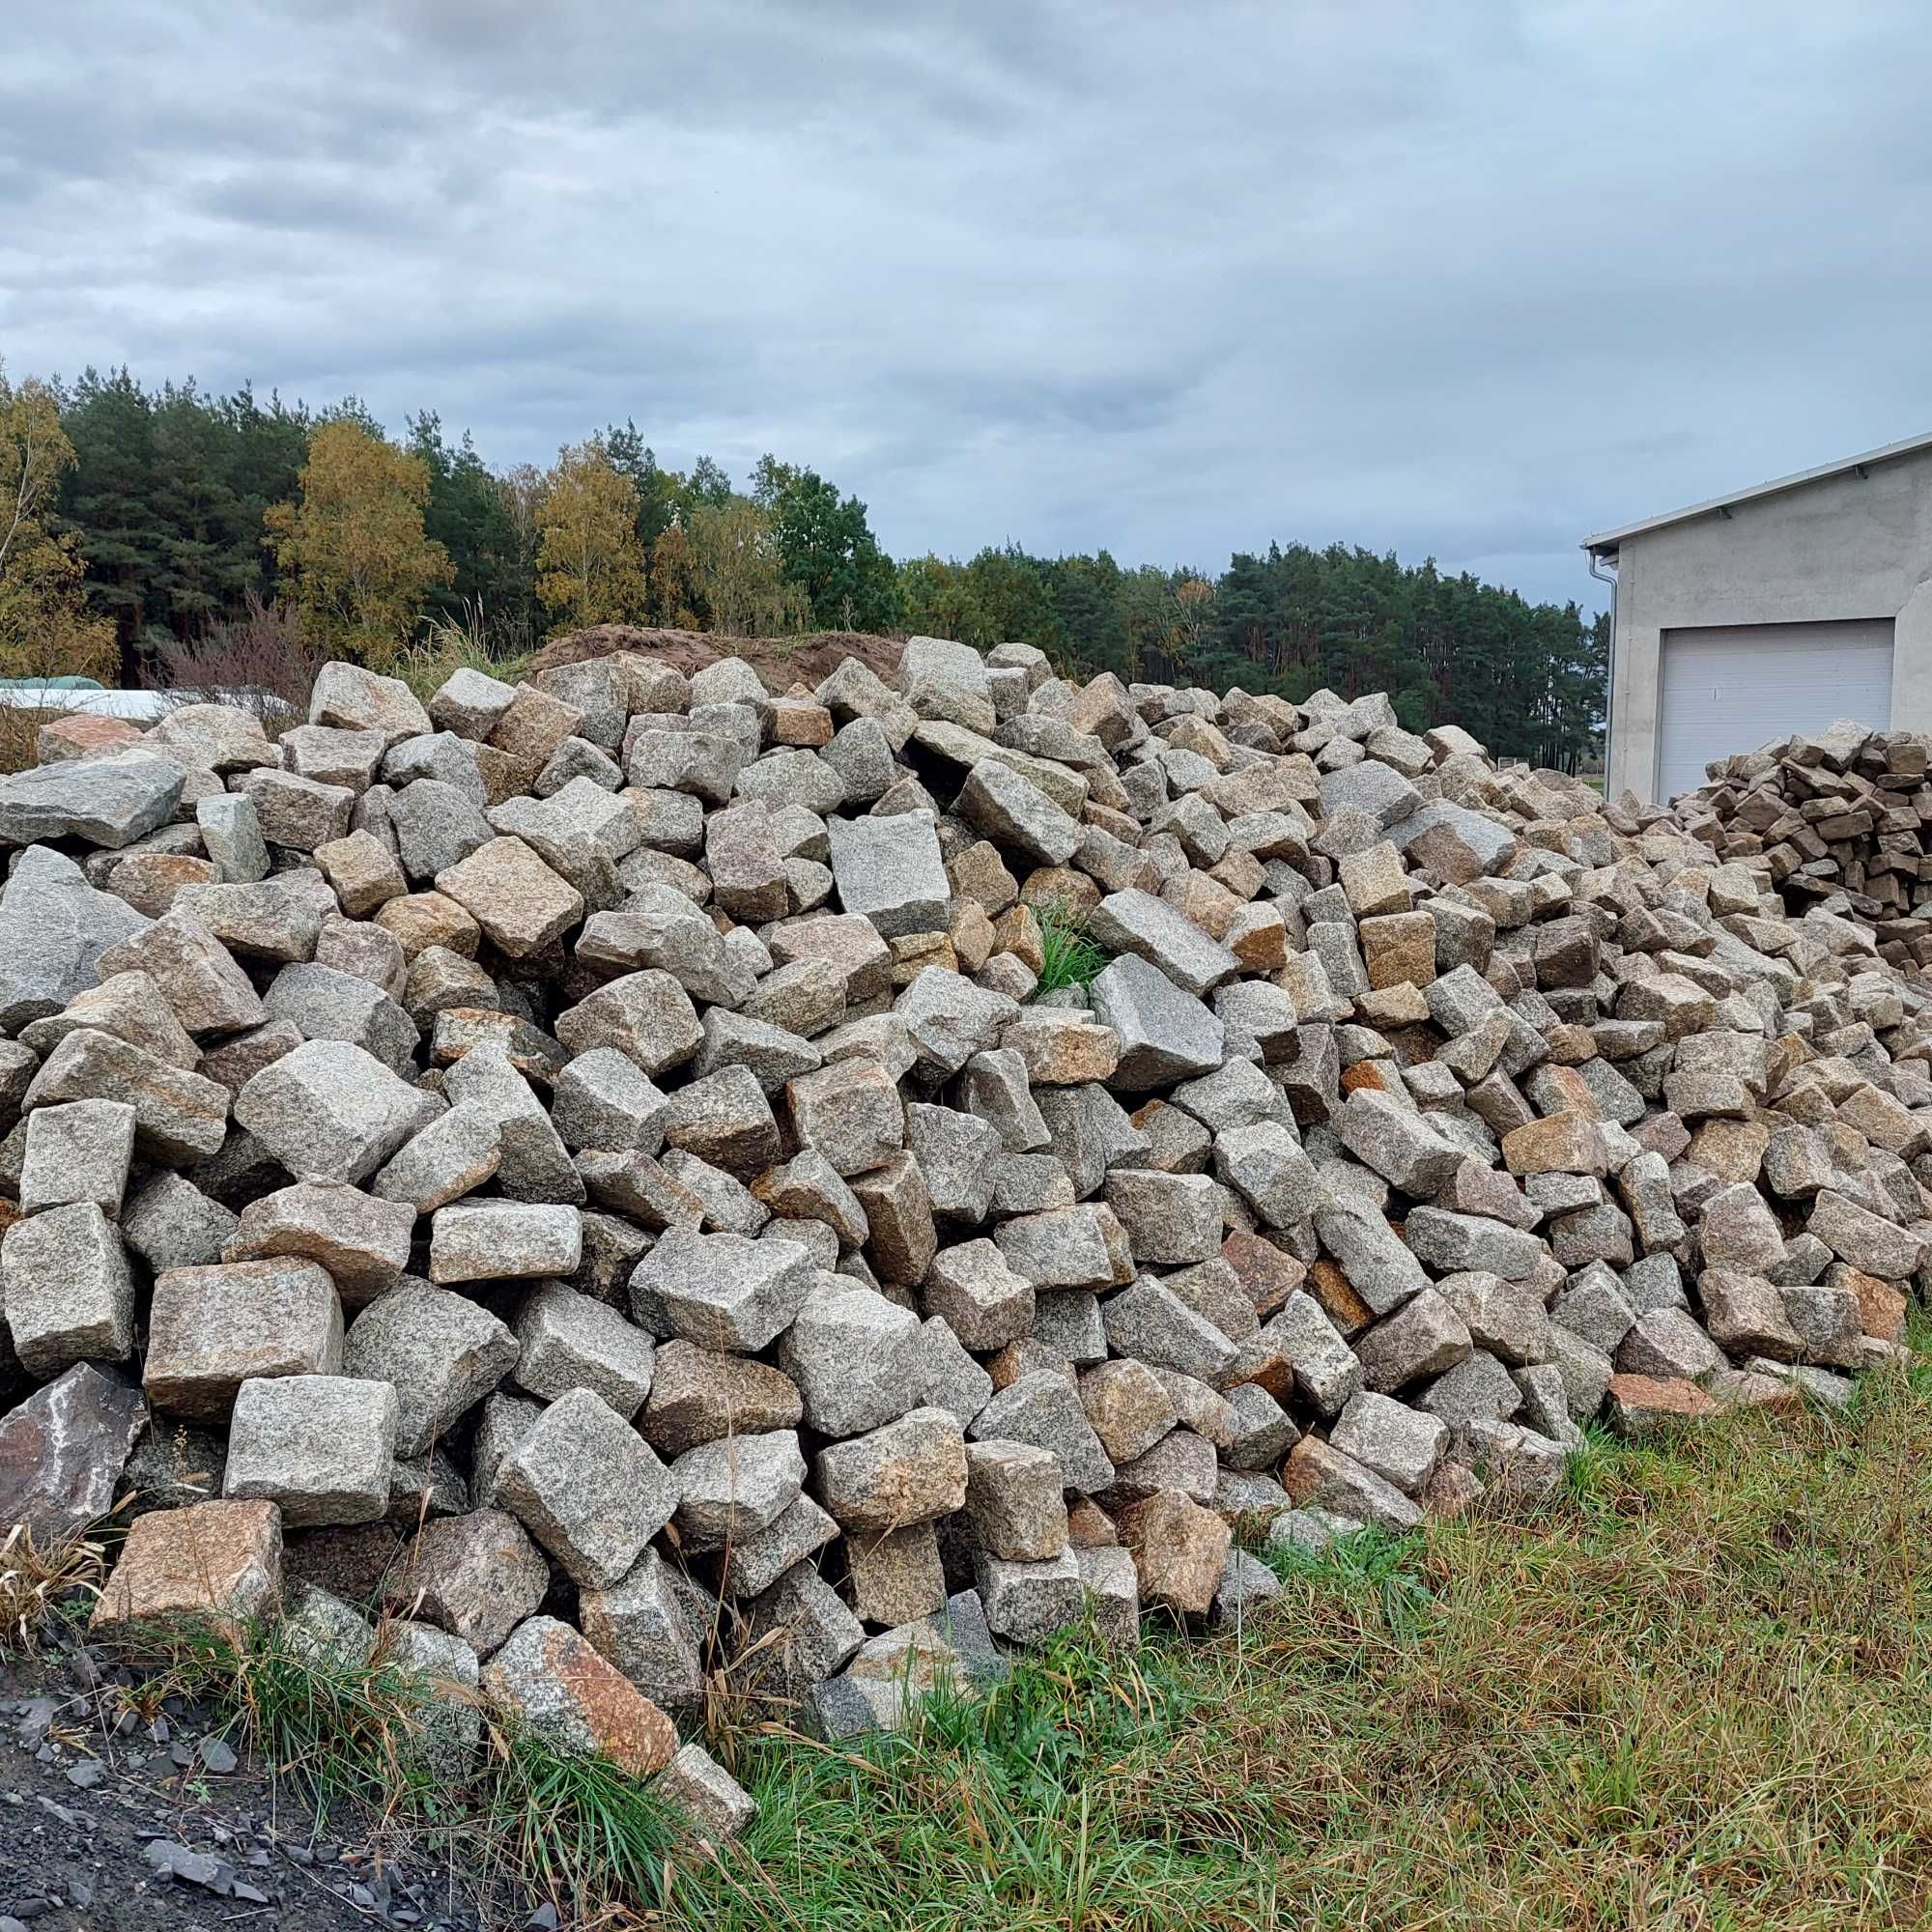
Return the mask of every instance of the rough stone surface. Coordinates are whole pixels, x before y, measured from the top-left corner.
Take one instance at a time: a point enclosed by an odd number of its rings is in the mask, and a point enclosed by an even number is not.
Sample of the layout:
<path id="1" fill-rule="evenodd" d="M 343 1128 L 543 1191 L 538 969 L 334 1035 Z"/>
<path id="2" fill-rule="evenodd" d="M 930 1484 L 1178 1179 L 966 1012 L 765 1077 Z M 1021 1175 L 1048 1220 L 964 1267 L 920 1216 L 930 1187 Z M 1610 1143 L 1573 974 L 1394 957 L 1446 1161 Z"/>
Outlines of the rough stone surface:
<path id="1" fill-rule="evenodd" d="M 483 1507 L 469 1513 L 430 1520 L 418 1533 L 389 1589 L 391 1601 L 406 1614 L 419 1617 L 466 1641 L 478 1656 L 488 1657 L 519 1624 L 536 1611 L 550 1584 L 550 1571 L 539 1549 L 514 1517 L 497 1508 Z"/>
<path id="2" fill-rule="evenodd" d="M 83 1363 L 74 1365 L 0 1419 L 0 1540 L 14 1524 L 23 1524 L 39 1548 L 51 1551 L 108 1513 L 117 1498 L 123 1471 L 149 1415 L 139 1390 L 121 1378 Z"/>
<path id="3" fill-rule="evenodd" d="M 344 1372 L 343 1313 L 330 1276 L 314 1262 L 293 1257 L 173 1268 L 156 1275 L 150 1316 L 143 1387 L 157 1411 L 199 1421 L 220 1421 L 228 1415 L 243 1381 L 285 1376 L 331 1377 Z"/>
<path id="4" fill-rule="evenodd" d="M 299 1375 L 243 1381 L 234 1403 L 223 1492 L 228 1498 L 272 1500 L 279 1508 L 285 1528 L 352 1524 L 379 1520 L 389 1508 L 398 1407 L 396 1391 L 388 1384 L 330 1376 Z"/>
<path id="5" fill-rule="evenodd" d="M 362 1181 L 443 1110 L 436 1097 L 409 1084 L 360 1047 L 338 1041 L 311 1040 L 255 1073 L 234 1100 L 235 1118 L 291 1173 L 305 1180 Z"/>
<path id="6" fill-rule="evenodd" d="M 512 1331 L 485 1309 L 446 1290 L 423 1284 L 404 1284 L 367 1306 L 349 1327 L 343 1346 L 344 1374 L 392 1384 L 401 1402 L 396 1446 L 399 1456 L 420 1456 L 515 1366 L 521 1350 Z"/>
<path id="7" fill-rule="evenodd" d="M 135 1292 L 132 1274 L 118 1232 L 96 1204 L 84 1202 L 53 1208 L 9 1227 L 0 1242 L 0 1305 L 20 1366 L 43 1380 L 81 1361 L 124 1362 L 132 1354 Z"/>
<path id="8" fill-rule="evenodd" d="M 933 820 L 918 811 L 829 821 L 830 864 L 841 910 L 867 919 L 884 938 L 943 929 L 952 895 Z"/>
<path id="9" fill-rule="evenodd" d="M 411 1205 L 375 1198 L 342 1181 L 299 1182 L 248 1204 L 221 1251 L 224 1261 L 242 1262 L 288 1256 L 311 1260 L 327 1269 L 347 1307 L 360 1307 L 395 1285 L 409 1264 L 415 1215 Z"/>
<path id="10" fill-rule="evenodd" d="M 497 1467 L 495 1486 L 498 1505 L 511 1511 L 582 1588 L 608 1588 L 626 1576 L 650 1539 L 668 1522 L 678 1504 L 678 1488 L 651 1450 L 618 1413 L 590 1389 L 579 1387 L 551 1402 Z"/>
<path id="11" fill-rule="evenodd" d="M 533 1616 L 519 1626 L 481 1671 L 480 1684 L 486 1695 L 566 1750 L 602 1756 L 633 1776 L 645 1776 L 668 1765 L 679 1749 L 676 1729 L 669 1718 L 569 1626 L 548 1616 Z"/>
<path id="12" fill-rule="evenodd" d="M 90 1619 L 90 1630 L 99 1635 L 138 1634 L 140 1628 L 181 1618 L 212 1618 L 242 1627 L 269 1612 L 281 1584 L 282 1524 L 276 1505 L 268 1501 L 213 1500 L 180 1509 L 150 1512 L 134 1520 Z"/>

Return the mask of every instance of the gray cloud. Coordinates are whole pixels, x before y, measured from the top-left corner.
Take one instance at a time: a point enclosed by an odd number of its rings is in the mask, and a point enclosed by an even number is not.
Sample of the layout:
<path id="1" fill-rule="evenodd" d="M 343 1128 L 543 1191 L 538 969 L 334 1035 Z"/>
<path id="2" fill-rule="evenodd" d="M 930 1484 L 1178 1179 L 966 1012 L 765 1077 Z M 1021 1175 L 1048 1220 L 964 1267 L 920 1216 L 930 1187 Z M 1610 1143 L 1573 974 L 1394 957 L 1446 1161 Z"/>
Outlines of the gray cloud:
<path id="1" fill-rule="evenodd" d="M 330 400 L 354 389 L 391 424 L 427 406 L 500 463 L 537 459 L 609 420 L 632 416 L 672 463 L 708 451 L 740 473 L 766 448 L 814 465 L 867 499 L 889 548 L 961 553 L 1003 540 L 1218 567 L 1231 549 L 1338 538 L 1483 571 L 1536 595 L 1596 599 L 1575 545 L 1589 530 L 1932 426 L 1932 371 L 1921 349 L 1932 273 L 1919 239 L 1932 136 L 1918 98 L 1932 20 L 1904 0 L 1828 10 L 1782 0 L 1528 0 L 1478 10 L 1371 0 L 1296 5 L 991 0 L 898 10 L 866 0 L 716 0 L 700 10 L 581 0 L 97 0 L 85 10 L 19 0 L 0 71 L 0 351 L 15 370 L 73 372 L 88 361 Z"/>

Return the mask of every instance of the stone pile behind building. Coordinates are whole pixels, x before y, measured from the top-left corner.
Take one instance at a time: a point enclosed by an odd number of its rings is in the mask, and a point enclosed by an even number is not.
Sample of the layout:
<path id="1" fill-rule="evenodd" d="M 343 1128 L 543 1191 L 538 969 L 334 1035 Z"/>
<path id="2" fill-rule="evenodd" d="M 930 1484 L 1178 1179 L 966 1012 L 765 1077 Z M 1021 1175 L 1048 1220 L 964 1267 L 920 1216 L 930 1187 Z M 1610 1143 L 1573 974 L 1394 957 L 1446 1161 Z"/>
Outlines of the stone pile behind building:
<path id="1" fill-rule="evenodd" d="M 1144 1612 L 1225 1618 L 1275 1587 L 1259 1549 L 1549 1491 L 1586 1421 L 1634 1429 L 1745 1403 L 1841 1402 L 1857 1370 L 1895 1355 L 1927 1256 L 1932 1100 L 1925 994 L 1855 921 L 1782 903 L 1777 841 L 1625 812 L 1554 774 L 1497 770 L 1463 730 L 1405 731 L 1385 697 L 1282 699 L 1055 678 L 1038 651 L 912 639 L 891 686 L 858 661 L 776 697 L 738 661 L 685 673 L 627 653 L 556 668 L 517 688 L 464 669 L 430 699 L 346 664 L 325 670 L 307 723 L 273 742 L 240 709 L 185 706 L 132 745 L 55 731 L 52 762 L 0 784 L 10 878 L 0 907 L 0 1279 L 10 1409 L 0 1417 L 0 1517 L 57 1540 L 134 1490 L 136 1515 L 94 1624 L 126 1635 L 167 1614 L 286 1614 L 305 1642 L 395 1656 L 671 1786 L 714 1833 L 743 1821 L 745 1801 L 693 1737 L 710 1681 L 781 1701 L 835 1736 L 895 1719 L 908 1686 L 996 1680 L 1006 1653 L 1085 1616 L 1124 1641 Z M 1091 983 L 1040 984 L 1075 926 L 1098 952 Z M 459 1775 L 477 1713 L 452 1698 L 440 1745 Z"/>

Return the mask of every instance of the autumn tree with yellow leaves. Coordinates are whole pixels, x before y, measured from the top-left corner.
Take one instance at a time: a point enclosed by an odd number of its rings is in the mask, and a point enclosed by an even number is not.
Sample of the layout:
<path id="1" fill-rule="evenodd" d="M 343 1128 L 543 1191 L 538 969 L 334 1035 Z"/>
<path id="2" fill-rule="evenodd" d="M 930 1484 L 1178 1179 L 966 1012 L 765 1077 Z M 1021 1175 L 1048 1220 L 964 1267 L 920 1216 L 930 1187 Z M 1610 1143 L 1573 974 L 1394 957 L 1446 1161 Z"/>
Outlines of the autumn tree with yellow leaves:
<path id="1" fill-rule="evenodd" d="M 55 511 L 60 479 L 75 463 L 74 451 L 61 425 L 58 398 L 46 384 L 30 378 L 14 387 L 0 362 L 0 677 L 83 676 L 112 683 L 119 669 L 114 626 L 88 613 L 83 597 L 83 565 L 76 534 L 58 528 Z"/>
<path id="2" fill-rule="evenodd" d="M 681 524 L 673 523 L 659 534 L 652 545 L 649 577 L 652 623 L 669 628 L 696 631 L 704 628 L 699 614 L 704 601 L 697 582 L 697 560 L 689 536 Z"/>
<path id="3" fill-rule="evenodd" d="M 426 536 L 424 519 L 432 482 L 426 465 L 347 414 L 318 425 L 311 436 L 297 499 L 272 505 L 265 516 L 265 543 L 276 556 L 299 624 L 315 641 L 333 651 L 380 664 L 399 654 L 420 620 L 427 591 L 450 578 L 450 559 L 442 545 Z"/>
<path id="4" fill-rule="evenodd" d="M 802 586 L 786 580 L 769 516 L 752 500 L 735 495 L 724 503 L 695 508 L 689 520 L 695 582 L 713 630 L 742 636 L 785 636 L 803 632 L 810 620 L 810 606 Z"/>
<path id="5" fill-rule="evenodd" d="M 536 591 L 556 634 L 603 623 L 642 621 L 647 611 L 646 563 L 637 530 L 639 501 L 634 482 L 613 465 L 603 438 L 594 437 L 580 444 L 561 447 L 556 464 L 544 477 L 536 501 Z"/>

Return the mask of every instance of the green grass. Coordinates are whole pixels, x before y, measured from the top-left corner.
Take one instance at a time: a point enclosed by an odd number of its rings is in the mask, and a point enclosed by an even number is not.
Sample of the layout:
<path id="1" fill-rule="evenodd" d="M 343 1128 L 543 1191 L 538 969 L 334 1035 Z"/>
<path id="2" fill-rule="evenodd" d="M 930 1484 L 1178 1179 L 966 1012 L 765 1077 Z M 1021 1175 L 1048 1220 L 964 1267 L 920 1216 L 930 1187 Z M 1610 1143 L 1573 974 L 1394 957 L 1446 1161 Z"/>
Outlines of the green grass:
<path id="1" fill-rule="evenodd" d="M 1282 1566 L 1283 1595 L 1233 1633 L 1203 1643 L 1154 1634 L 1130 1658 L 1070 1640 L 1024 1669 L 984 1708 L 936 1711 L 916 1737 L 833 1750 L 768 1736 L 748 1740 L 739 1764 L 763 1807 L 741 1859 L 726 1870 L 683 1873 L 666 1922 L 706 1928 L 800 1926 L 860 1932 L 1031 1932 L 1031 1928 L 1206 1927 L 1812 1928 L 1932 1923 L 1932 1400 L 1898 1378 L 1868 1386 L 1852 1416 L 1742 1417 L 1666 1450 L 1590 1441 L 1561 1499 L 1532 1520 L 1466 1519 L 1411 1538 L 1366 1537 Z"/>
<path id="2" fill-rule="evenodd" d="M 1646 1932 L 1807 1932 L 1932 1922 L 1932 1374 L 1870 1378 L 1849 1414 L 1747 1415 L 1651 1447 L 1590 1436 L 1556 1501 L 1535 1514 L 1466 1518 L 1405 1537 L 1366 1533 L 1315 1555 L 1274 1557 L 1281 1596 L 1205 1641 L 1155 1628 L 1125 1653 L 1075 1634 L 1021 1666 L 988 1701 L 935 1700 L 909 1733 L 828 1746 L 739 1710 L 710 1745 L 755 1795 L 761 1811 L 745 1843 L 714 1861 L 677 1838 L 648 1787 L 529 1740 L 494 1735 L 478 1786 L 450 1800 L 424 1791 L 408 1756 L 407 1690 L 204 1657 L 190 1685 L 293 1774 L 378 1804 L 475 1865 L 585 1913 L 623 1901 L 641 1923 L 706 1932 L 1047 1932 L 1047 1928 L 1646 1928 Z"/>
<path id="3" fill-rule="evenodd" d="M 216 1714 L 234 1746 L 252 1751 L 319 1805 L 346 1800 L 402 1816 L 431 1815 L 439 1800 L 439 1782 L 421 1748 L 432 1691 L 415 1678 L 390 1664 L 321 1658 L 298 1646 L 279 1625 L 248 1628 L 184 1622 L 169 1631 L 166 1668 L 134 1694 L 137 1704 L 155 1704 L 171 1691 L 198 1700 Z"/>
<path id="4" fill-rule="evenodd" d="M 473 1815 L 463 1835 L 475 1850 L 486 1889 L 494 1879 L 507 1880 L 522 1896 L 558 1901 L 579 1920 L 597 1917 L 614 1901 L 648 1902 L 660 1899 L 682 1841 L 680 1823 L 647 1785 L 601 1760 L 562 1751 L 526 1730 L 494 1738 L 494 1756 Z"/>
<path id="5" fill-rule="evenodd" d="M 473 668 L 514 686 L 526 673 L 535 651 L 502 652 L 489 635 L 480 609 L 471 608 L 461 618 L 445 617 L 433 621 L 423 641 L 398 649 L 392 661 L 371 667 L 401 678 L 425 704 L 456 669 Z"/>
<path id="6" fill-rule="evenodd" d="M 1042 944 L 1042 961 L 1034 997 L 1071 986 L 1087 986 L 1109 962 L 1110 955 L 1091 935 L 1083 918 L 1062 900 L 1049 900 L 1035 908 Z"/>
<path id="7" fill-rule="evenodd" d="M 682 1825 L 651 1787 L 601 1760 L 563 1751 L 536 1733 L 485 1718 L 474 1776 L 466 1785 L 438 1765 L 435 1721 L 450 1700 L 470 1696 L 458 1686 L 429 1682 L 377 1657 L 370 1662 L 318 1657 L 294 1645 L 280 1626 L 245 1628 L 186 1623 L 168 1633 L 166 1666 L 129 1696 L 138 1709 L 156 1708 L 170 1692 L 197 1700 L 233 1743 L 272 1768 L 289 1800 L 322 1826 L 330 1806 L 346 1802 L 380 1815 L 391 1830 L 455 1861 L 512 1923 L 522 1918 L 518 1900 L 553 1899 L 575 1919 L 594 1918 L 613 1900 L 650 1901 L 659 1895 Z"/>

